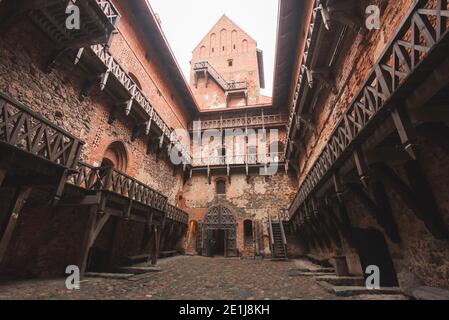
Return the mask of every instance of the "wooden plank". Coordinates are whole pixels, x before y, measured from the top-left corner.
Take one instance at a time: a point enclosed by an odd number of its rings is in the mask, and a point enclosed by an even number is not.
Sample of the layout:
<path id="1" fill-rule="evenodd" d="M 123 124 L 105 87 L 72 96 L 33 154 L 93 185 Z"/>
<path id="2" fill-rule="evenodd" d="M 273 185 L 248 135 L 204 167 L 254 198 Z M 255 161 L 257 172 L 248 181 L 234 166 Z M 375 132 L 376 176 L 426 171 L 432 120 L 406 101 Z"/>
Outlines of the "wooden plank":
<path id="1" fill-rule="evenodd" d="M 6 218 L 7 223 L 1 236 L 0 245 L 0 263 L 1 263 L 7 251 L 7 249 L 11 240 L 18 220 L 23 207 L 25 203 L 31 192 L 31 188 L 18 188 L 14 197 L 11 208 L 8 211 L 7 216 L 7 220 Z"/>
<path id="2" fill-rule="evenodd" d="M 154 226 L 153 236 L 154 236 L 152 249 L 151 256 L 150 260 L 152 265 L 156 265 L 159 252 L 160 238 L 160 226 Z"/>
<path id="3" fill-rule="evenodd" d="M 95 231 L 95 227 L 97 216 L 98 206 L 94 205 L 89 210 L 85 233 L 82 242 L 82 252 L 79 262 L 80 260 L 80 272 L 82 277 L 86 271 L 87 263 L 89 255 L 90 247 L 90 240 L 92 236 L 92 235 Z"/>

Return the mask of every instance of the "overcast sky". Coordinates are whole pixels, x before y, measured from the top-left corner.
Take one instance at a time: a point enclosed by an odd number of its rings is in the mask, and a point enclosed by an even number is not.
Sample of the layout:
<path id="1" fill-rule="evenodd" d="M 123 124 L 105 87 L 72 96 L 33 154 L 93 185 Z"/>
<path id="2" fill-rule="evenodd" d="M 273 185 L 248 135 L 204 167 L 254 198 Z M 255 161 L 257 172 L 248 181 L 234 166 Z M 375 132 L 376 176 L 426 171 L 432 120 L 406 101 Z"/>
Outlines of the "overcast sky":
<path id="1" fill-rule="evenodd" d="M 148 0 L 155 12 L 159 15 L 162 21 L 162 28 L 182 69 L 187 81 L 189 79 L 192 51 L 224 13 L 257 41 L 259 49 L 263 50 L 266 85 L 266 89 L 262 90 L 262 94 L 272 96 L 272 89 L 275 49 L 278 8 L 278 0 L 193 0 L 189 1 L 181 0 Z"/>

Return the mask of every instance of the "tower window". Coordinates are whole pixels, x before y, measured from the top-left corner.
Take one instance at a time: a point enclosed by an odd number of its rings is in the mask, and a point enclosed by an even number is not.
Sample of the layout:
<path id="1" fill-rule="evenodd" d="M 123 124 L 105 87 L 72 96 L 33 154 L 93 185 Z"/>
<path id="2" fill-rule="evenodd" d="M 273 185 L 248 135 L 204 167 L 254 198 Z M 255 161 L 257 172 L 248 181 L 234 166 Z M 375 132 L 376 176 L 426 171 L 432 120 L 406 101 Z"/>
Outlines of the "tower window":
<path id="1" fill-rule="evenodd" d="M 224 180 L 217 180 L 216 183 L 216 193 L 220 195 L 222 195 L 226 194 L 226 185 Z"/>
<path id="2" fill-rule="evenodd" d="M 222 50 L 223 51 L 225 51 L 225 47 L 223 45 Z"/>
<path id="3" fill-rule="evenodd" d="M 229 59 L 228 62 L 228 66 L 231 67 L 233 66 L 233 59 Z"/>

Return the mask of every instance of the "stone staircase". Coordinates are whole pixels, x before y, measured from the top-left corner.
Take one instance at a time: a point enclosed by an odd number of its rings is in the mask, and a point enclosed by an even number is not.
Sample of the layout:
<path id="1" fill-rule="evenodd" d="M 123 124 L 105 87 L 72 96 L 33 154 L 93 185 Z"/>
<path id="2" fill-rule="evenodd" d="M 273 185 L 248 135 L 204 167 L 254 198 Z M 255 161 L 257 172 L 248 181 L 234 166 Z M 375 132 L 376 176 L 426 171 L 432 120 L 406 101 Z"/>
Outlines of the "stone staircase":
<path id="1" fill-rule="evenodd" d="M 274 243 L 272 246 L 272 260 L 287 260 L 287 250 L 285 245 L 284 245 L 281 226 L 279 222 L 273 222 L 271 223 L 273 236 Z"/>

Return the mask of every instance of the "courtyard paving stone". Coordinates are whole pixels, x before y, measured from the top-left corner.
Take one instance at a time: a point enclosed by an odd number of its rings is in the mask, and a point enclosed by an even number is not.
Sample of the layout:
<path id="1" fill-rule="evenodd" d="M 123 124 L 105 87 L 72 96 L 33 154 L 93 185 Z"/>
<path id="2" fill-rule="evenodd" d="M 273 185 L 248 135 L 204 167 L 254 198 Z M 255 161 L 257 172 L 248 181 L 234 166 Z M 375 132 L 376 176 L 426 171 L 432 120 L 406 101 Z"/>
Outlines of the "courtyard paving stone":
<path id="1" fill-rule="evenodd" d="M 72 291 L 65 289 L 65 279 L 33 280 L 7 283 L 0 285 L 0 299 L 138 299 L 165 299 L 198 300 L 206 299 L 219 300 L 262 300 L 266 299 L 281 300 L 300 300 L 343 299 L 325 291 L 312 277 L 288 277 L 289 270 L 297 268 L 295 261 L 275 262 L 268 260 L 249 260 L 199 257 L 193 256 L 181 256 L 165 259 L 160 261 L 161 272 L 142 274 L 126 279 L 86 278 L 80 283 L 81 289 Z M 349 299 L 358 299 L 357 296 Z M 365 299 L 374 297 L 364 297 Z"/>

